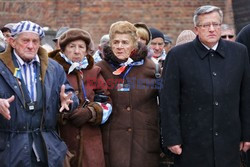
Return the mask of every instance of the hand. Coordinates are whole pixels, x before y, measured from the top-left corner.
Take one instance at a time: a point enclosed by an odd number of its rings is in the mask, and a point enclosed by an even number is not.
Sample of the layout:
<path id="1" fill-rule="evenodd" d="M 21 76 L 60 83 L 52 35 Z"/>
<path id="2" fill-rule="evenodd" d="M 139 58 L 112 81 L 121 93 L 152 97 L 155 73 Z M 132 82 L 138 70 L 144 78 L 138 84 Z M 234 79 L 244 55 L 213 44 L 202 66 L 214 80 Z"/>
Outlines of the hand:
<path id="1" fill-rule="evenodd" d="M 71 92 L 67 94 L 65 92 L 65 85 L 62 85 L 61 88 L 60 97 L 61 103 L 61 107 L 59 111 L 60 112 L 62 112 L 64 109 L 69 110 L 69 104 L 73 103 L 73 101 L 71 99 L 73 93 Z"/>
<path id="2" fill-rule="evenodd" d="M 76 127 L 80 127 L 87 122 L 92 118 L 92 114 L 90 110 L 86 107 L 82 108 L 83 107 L 79 107 L 73 111 L 69 118 L 72 124 L 76 126 Z"/>
<path id="3" fill-rule="evenodd" d="M 15 97 L 13 94 L 10 98 L 6 99 L 1 99 L 0 97 L 0 114 L 1 114 L 8 120 L 12 119 L 11 118 L 9 109 L 10 105 L 11 102 L 14 101 Z"/>
<path id="4" fill-rule="evenodd" d="M 240 142 L 240 151 L 242 151 L 247 152 L 250 148 L 250 142 Z"/>
<path id="5" fill-rule="evenodd" d="M 183 152 L 182 151 L 181 145 L 173 145 L 175 146 L 171 146 L 167 148 L 173 153 L 179 155 Z"/>

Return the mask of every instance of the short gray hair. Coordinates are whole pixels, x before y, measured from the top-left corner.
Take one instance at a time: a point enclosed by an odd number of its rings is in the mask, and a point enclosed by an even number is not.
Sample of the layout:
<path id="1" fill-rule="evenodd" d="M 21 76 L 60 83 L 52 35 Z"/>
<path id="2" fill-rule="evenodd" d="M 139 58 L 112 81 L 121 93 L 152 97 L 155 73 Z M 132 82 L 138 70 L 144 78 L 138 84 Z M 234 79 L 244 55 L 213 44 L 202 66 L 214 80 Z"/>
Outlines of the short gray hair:
<path id="1" fill-rule="evenodd" d="M 223 24 L 222 23 L 221 28 L 222 31 L 229 30 L 233 30 L 234 32 L 234 27 L 228 24 Z"/>
<path id="2" fill-rule="evenodd" d="M 221 20 L 220 20 L 222 24 L 223 18 L 223 14 L 222 10 L 218 7 L 210 5 L 204 5 L 206 6 L 202 6 L 196 9 L 194 13 L 193 20 L 194 26 L 197 26 L 199 23 L 199 19 L 197 18 L 201 15 L 210 13 L 214 12 L 218 12 L 218 13 L 220 16 Z"/>

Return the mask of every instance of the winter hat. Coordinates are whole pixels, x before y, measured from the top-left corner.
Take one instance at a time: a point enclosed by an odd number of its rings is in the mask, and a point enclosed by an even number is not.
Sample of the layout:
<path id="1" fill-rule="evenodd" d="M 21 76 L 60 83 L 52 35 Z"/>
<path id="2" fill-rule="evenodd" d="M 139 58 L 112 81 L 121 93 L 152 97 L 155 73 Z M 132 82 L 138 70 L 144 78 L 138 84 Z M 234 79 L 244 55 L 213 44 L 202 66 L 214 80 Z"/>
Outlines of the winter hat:
<path id="1" fill-rule="evenodd" d="M 181 32 L 177 38 L 176 42 L 176 46 L 182 44 L 189 42 L 195 39 L 196 38 L 196 34 L 191 30 L 185 30 Z"/>
<path id="2" fill-rule="evenodd" d="M 83 40 L 86 44 L 87 49 L 87 53 L 90 55 L 92 55 L 94 51 L 94 44 L 90 35 L 88 32 L 78 28 L 71 28 L 69 29 L 63 33 L 59 39 L 59 45 L 63 52 L 65 49 L 66 45 L 73 41 L 78 40 Z"/>
<path id="3" fill-rule="evenodd" d="M 59 39 L 61 35 L 69 29 L 69 27 L 60 27 L 57 32 L 55 38 L 52 40 L 55 42 Z"/>
<path id="4" fill-rule="evenodd" d="M 159 37 L 163 39 L 164 41 L 164 34 L 159 30 L 155 28 L 151 28 L 149 29 L 150 31 L 152 36 L 152 40 Z"/>
<path id="5" fill-rule="evenodd" d="M 16 23 L 9 23 L 5 25 L 3 25 L 5 26 L 1 28 L 1 31 L 4 32 L 8 31 L 11 32 L 12 28 Z"/>
<path id="6" fill-rule="evenodd" d="M 172 43 L 172 39 L 166 34 L 164 34 L 164 42 L 165 44 Z"/>
<path id="7" fill-rule="evenodd" d="M 30 21 L 20 21 L 20 22 L 16 24 L 12 27 L 11 34 L 13 37 L 23 32 L 32 32 L 38 34 L 40 38 L 43 38 L 45 35 L 43 28 L 41 27 L 37 24 Z"/>

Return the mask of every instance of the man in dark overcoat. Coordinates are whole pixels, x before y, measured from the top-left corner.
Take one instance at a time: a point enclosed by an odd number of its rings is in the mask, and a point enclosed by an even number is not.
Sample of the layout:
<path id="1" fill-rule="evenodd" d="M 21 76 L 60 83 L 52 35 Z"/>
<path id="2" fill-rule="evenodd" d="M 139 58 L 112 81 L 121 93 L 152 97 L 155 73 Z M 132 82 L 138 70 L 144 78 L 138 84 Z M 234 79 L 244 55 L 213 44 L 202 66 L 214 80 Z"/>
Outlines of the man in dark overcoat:
<path id="1" fill-rule="evenodd" d="M 247 151 L 250 145 L 250 68 L 248 55 L 246 47 L 238 43 L 233 43 L 220 39 L 221 33 L 220 27 L 222 22 L 223 16 L 221 9 L 214 6 L 207 5 L 199 8 L 195 11 L 193 20 L 197 36 L 197 38 L 188 43 L 174 47 L 168 54 L 169 58 L 164 68 L 163 78 L 163 88 L 161 92 L 161 108 L 162 144 L 175 154 L 175 167 L 240 167 L 240 150 Z"/>
<path id="2" fill-rule="evenodd" d="M 241 30 L 237 35 L 236 42 L 238 42 L 245 45 L 247 47 L 248 51 L 248 55 L 250 56 L 249 53 L 250 55 L 250 24 L 247 25 L 241 29 Z M 250 151 L 249 149 L 245 155 L 243 152 L 242 156 L 243 154 L 243 160 L 245 160 L 245 164 L 246 162 L 247 166 L 250 166 Z"/>

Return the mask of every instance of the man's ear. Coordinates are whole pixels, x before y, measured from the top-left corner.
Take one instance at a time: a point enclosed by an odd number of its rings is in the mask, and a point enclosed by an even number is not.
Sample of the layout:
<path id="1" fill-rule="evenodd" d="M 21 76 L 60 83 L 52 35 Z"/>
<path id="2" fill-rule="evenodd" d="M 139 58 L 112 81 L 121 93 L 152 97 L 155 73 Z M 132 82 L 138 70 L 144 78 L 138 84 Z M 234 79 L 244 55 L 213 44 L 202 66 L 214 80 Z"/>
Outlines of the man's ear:
<path id="1" fill-rule="evenodd" d="M 197 36 L 198 32 L 198 27 L 196 26 L 195 25 L 194 30 L 194 31 Z"/>
<path id="2" fill-rule="evenodd" d="M 12 37 L 11 36 L 8 40 L 8 41 L 12 48 L 15 48 L 16 40 Z"/>

